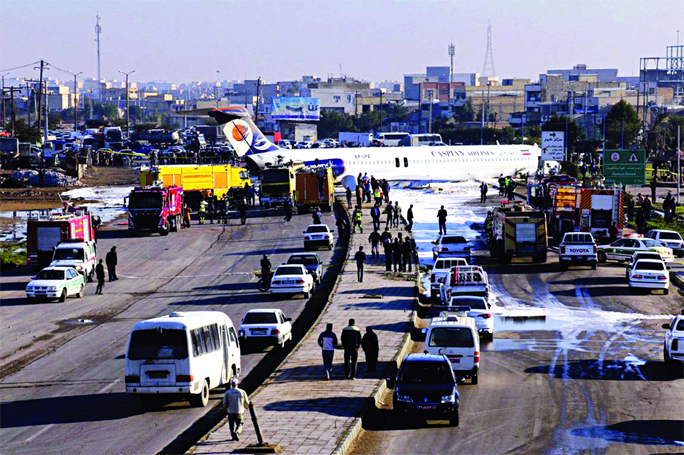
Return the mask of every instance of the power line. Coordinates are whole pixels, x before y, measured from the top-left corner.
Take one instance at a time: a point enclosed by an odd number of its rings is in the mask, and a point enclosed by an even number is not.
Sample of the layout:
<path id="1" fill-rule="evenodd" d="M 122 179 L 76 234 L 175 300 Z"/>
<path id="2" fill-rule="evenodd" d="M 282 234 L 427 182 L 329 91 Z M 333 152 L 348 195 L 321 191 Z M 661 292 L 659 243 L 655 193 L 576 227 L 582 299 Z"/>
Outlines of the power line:
<path id="1" fill-rule="evenodd" d="M 31 63 L 17 67 L 6 69 L 4 69 L 0 70 L 0 72 L 11 71 L 24 68 L 30 66 L 34 65 L 40 62 L 41 61 L 36 61 Z"/>

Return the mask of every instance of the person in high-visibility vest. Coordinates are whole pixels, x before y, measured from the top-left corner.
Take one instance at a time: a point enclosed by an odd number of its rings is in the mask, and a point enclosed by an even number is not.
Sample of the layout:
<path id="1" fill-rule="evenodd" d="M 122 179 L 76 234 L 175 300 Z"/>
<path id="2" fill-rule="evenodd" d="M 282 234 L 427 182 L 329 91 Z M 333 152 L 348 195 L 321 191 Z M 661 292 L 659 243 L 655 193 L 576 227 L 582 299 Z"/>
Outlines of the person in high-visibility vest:
<path id="1" fill-rule="evenodd" d="M 357 225 L 359 228 L 361 233 L 363 233 L 362 222 L 362 213 L 359 207 L 357 207 L 354 212 L 352 217 L 353 219 L 353 228 L 352 232 L 355 233 L 356 231 Z"/>
<path id="2" fill-rule="evenodd" d="M 189 228 L 191 223 L 191 218 L 192 210 L 186 205 L 183 212 L 184 224 L 184 228 Z"/>
<path id="3" fill-rule="evenodd" d="M 202 200 L 200 203 L 199 210 L 199 224 L 204 224 L 208 204 L 206 200 Z"/>

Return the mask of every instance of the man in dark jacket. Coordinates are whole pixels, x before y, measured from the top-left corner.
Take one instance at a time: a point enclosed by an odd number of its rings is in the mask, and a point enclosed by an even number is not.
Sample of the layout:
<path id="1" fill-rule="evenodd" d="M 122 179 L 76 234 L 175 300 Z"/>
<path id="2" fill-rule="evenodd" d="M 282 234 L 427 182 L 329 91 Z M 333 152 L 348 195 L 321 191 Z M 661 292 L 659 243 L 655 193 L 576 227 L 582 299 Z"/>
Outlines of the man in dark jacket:
<path id="1" fill-rule="evenodd" d="M 272 265 L 266 254 L 264 254 L 262 259 L 260 262 L 261 270 L 261 274 L 263 282 L 267 290 L 270 288 L 270 274 Z"/>
<path id="2" fill-rule="evenodd" d="M 358 359 L 358 350 L 361 344 L 362 336 L 359 328 L 355 326 L 355 319 L 349 319 L 349 325 L 342 330 L 341 340 L 344 350 L 344 364 L 345 376 L 349 379 L 356 379 L 356 367 Z"/>
<path id="3" fill-rule="evenodd" d="M 102 258 L 99 262 L 95 268 L 95 272 L 97 280 L 96 295 L 102 295 L 102 291 L 104 287 L 105 281 L 105 272 Z"/>
<path id="4" fill-rule="evenodd" d="M 118 280 L 116 273 L 117 259 L 116 246 L 113 246 L 106 256 L 106 263 L 108 271 L 109 277 L 109 282 Z"/>
<path id="5" fill-rule="evenodd" d="M 375 372 L 377 364 L 378 359 L 379 347 L 378 338 L 371 327 L 367 327 L 366 332 L 363 336 L 361 343 L 366 359 L 366 366 L 368 372 Z"/>
<path id="6" fill-rule="evenodd" d="M 363 282 L 364 263 L 367 257 L 363 250 L 363 246 L 359 246 L 359 250 L 355 253 L 355 258 L 357 265 L 357 276 L 358 282 Z"/>
<path id="7" fill-rule="evenodd" d="M 446 223 L 447 216 L 447 212 L 444 207 L 443 204 L 437 214 L 439 225 L 440 235 L 445 234 L 447 234 Z"/>
<path id="8" fill-rule="evenodd" d="M 388 228 L 382 235 L 381 240 L 383 247 L 386 263 L 386 271 L 391 271 L 392 269 L 393 255 L 393 251 L 392 236 Z"/>
<path id="9" fill-rule="evenodd" d="M 394 214 L 394 206 L 392 205 L 388 202 L 388 204 L 385 211 L 386 211 L 387 217 L 386 224 L 386 228 L 391 228 L 392 226 Z"/>
<path id="10" fill-rule="evenodd" d="M 403 264 L 402 271 L 412 272 L 412 245 L 408 236 L 407 236 L 402 246 L 403 247 L 402 254 Z"/>
<path id="11" fill-rule="evenodd" d="M 392 252 L 393 260 L 393 264 L 394 272 L 401 271 L 402 263 L 402 259 L 403 248 L 402 243 L 399 238 L 395 238 L 394 240 Z"/>
<path id="12" fill-rule="evenodd" d="M 346 189 L 346 193 L 347 207 L 349 210 L 352 206 L 352 192 L 350 188 L 348 187 Z"/>
<path id="13" fill-rule="evenodd" d="M 369 236 L 369 242 L 371 245 L 372 258 L 378 258 L 379 256 L 379 250 L 380 236 L 377 230 L 374 230 Z"/>
<path id="14" fill-rule="evenodd" d="M 407 225 L 406 229 L 408 232 L 412 232 L 413 221 L 414 217 L 413 212 L 413 206 L 412 203 L 407 211 L 406 218 L 408 224 Z"/>
<path id="15" fill-rule="evenodd" d="M 380 218 L 381 214 L 380 211 L 379 204 L 376 203 L 374 207 L 371 209 L 370 213 L 373 223 L 373 228 L 376 232 L 380 230 Z"/>
<path id="16" fill-rule="evenodd" d="M 241 198 L 239 202 L 238 208 L 240 213 L 241 224 L 244 225 L 246 224 L 246 220 L 247 216 L 246 211 L 247 213 L 247 206 L 244 200 L 244 199 Z"/>

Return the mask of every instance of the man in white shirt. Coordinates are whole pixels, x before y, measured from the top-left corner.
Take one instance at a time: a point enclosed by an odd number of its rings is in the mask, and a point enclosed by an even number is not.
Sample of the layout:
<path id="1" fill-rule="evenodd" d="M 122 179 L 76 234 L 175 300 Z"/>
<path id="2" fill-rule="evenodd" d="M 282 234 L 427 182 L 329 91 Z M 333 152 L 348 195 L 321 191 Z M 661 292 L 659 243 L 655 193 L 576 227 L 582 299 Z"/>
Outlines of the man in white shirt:
<path id="1" fill-rule="evenodd" d="M 326 326 L 326 330 L 319 335 L 318 342 L 319 346 L 321 346 L 324 365 L 327 380 L 330 380 L 331 376 L 335 348 L 338 344 L 338 340 L 336 335 L 333 331 L 333 324 L 329 322 Z"/>
<path id="2" fill-rule="evenodd" d="M 245 391 L 237 387 L 239 382 L 235 379 L 231 379 L 229 390 L 225 392 L 223 399 L 223 405 L 226 409 L 229 421 L 229 426 L 233 441 L 239 441 L 239 434 L 241 434 L 244 421 L 243 417 L 245 410 L 249 405 L 249 400 Z"/>

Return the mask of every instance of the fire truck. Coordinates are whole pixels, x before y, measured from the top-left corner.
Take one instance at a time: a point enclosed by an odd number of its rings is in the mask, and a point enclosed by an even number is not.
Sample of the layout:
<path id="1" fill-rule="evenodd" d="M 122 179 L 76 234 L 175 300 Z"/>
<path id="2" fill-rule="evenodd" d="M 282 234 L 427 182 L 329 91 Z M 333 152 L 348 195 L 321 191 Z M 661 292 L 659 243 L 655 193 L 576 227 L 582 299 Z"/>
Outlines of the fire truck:
<path id="1" fill-rule="evenodd" d="M 331 211 L 333 206 L 334 196 L 333 183 L 334 179 L 331 165 L 320 165 L 318 166 L 309 166 L 303 167 L 297 170 L 295 176 L 296 189 L 295 191 L 297 208 L 299 212 L 304 212 L 310 207 L 318 206 L 324 211 Z"/>
<path id="2" fill-rule="evenodd" d="M 603 239 L 609 238 L 609 227 L 616 223 L 618 231 L 618 239 L 622 236 L 624 225 L 624 192 L 619 188 L 613 189 L 581 189 L 578 200 L 576 215 L 576 226 L 575 230 L 586 232 L 591 232 L 594 238 Z"/>
<path id="3" fill-rule="evenodd" d="M 501 206 L 493 209 L 487 223 L 487 235 L 489 243 L 490 256 L 497 259 L 503 263 L 510 263 L 512 257 L 531 257 L 534 262 L 546 262 L 548 246 L 547 227 L 546 216 L 544 212 L 535 210 L 531 207 L 520 202 L 502 202 Z"/>
<path id="4" fill-rule="evenodd" d="M 261 172 L 261 189 L 260 200 L 264 208 L 267 208 L 278 205 L 283 205 L 288 198 L 294 203 L 293 197 L 295 190 L 295 172 L 301 166 L 301 162 L 297 165 L 290 162 L 288 163 L 272 165 L 264 168 Z"/>
<path id="5" fill-rule="evenodd" d="M 95 242 L 95 234 L 91 216 L 86 209 L 78 209 L 73 212 L 30 212 L 27 222 L 27 262 L 35 271 L 50 265 L 55 247 L 61 242 L 72 241 Z"/>
<path id="6" fill-rule="evenodd" d="M 137 235 L 143 233 L 159 232 L 163 237 L 172 231 L 178 231 L 181 225 L 184 196 L 182 187 L 176 186 L 165 187 L 161 186 L 135 187 L 124 201 L 128 211 L 128 230 L 131 235 Z"/>

